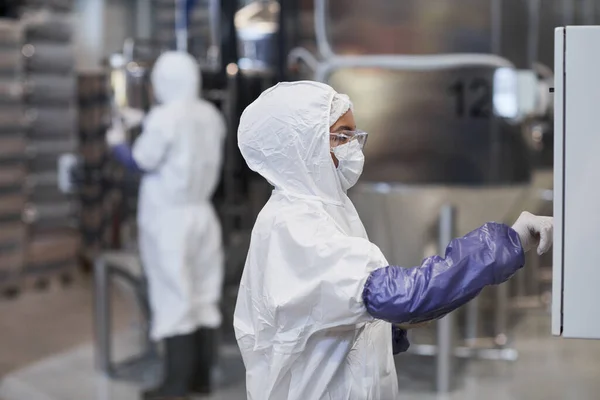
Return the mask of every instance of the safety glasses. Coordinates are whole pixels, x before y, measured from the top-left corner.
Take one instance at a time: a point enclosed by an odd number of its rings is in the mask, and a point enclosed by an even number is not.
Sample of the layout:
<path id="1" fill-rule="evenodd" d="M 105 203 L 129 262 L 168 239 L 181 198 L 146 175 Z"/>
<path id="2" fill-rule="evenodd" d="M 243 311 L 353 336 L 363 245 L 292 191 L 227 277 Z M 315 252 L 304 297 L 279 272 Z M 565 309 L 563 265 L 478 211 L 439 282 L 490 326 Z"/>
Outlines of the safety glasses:
<path id="1" fill-rule="evenodd" d="M 330 147 L 332 148 L 346 144 L 354 140 L 356 140 L 362 150 L 366 144 L 368 136 L 366 132 L 358 130 L 354 131 L 343 131 L 334 133 L 330 133 Z"/>

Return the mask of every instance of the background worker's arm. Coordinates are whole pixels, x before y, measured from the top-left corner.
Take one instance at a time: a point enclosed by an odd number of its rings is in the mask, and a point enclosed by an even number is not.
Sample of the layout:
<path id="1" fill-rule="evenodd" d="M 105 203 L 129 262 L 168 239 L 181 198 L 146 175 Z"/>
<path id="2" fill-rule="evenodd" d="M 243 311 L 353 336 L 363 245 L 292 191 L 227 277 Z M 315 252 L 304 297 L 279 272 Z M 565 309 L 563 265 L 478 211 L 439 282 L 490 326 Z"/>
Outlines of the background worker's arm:
<path id="1" fill-rule="evenodd" d="M 397 324 L 416 324 L 437 319 L 458 308 L 477 296 L 485 286 L 501 284 L 507 280 L 524 265 L 524 253 L 541 237 L 539 252 L 547 251 L 551 244 L 552 221 L 543 217 L 536 217 L 528 213 L 523 215 L 515 225 L 514 229 L 502 224 L 489 223 L 461 238 L 453 240 L 448 246 L 444 258 L 438 256 L 428 257 L 419 267 L 407 268 L 390 266 L 373 271 L 366 282 L 363 294 L 363 298 L 366 309 L 373 317 Z"/>
<path id="2" fill-rule="evenodd" d="M 152 110 L 148 115 L 144 123 L 143 131 L 134 143 L 132 151 L 132 158 L 135 162 L 138 168 L 146 172 L 150 172 L 156 170 L 162 163 L 170 147 L 174 131 L 172 118 L 165 109 L 159 107 Z"/>

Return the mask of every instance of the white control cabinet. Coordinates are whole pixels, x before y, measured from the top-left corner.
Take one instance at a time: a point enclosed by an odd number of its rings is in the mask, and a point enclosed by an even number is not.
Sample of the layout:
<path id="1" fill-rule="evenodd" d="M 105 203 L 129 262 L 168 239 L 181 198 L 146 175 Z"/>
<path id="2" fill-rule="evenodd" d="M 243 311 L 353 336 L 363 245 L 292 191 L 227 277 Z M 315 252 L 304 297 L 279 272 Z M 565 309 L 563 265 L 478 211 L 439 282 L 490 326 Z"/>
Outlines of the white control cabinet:
<path id="1" fill-rule="evenodd" d="M 567 338 L 580 338 L 593 339 L 600 338 L 600 26 L 571 26 L 564 28 L 557 28 L 555 32 L 554 153 L 554 214 L 555 218 L 553 260 L 553 282 L 552 333 Z"/>

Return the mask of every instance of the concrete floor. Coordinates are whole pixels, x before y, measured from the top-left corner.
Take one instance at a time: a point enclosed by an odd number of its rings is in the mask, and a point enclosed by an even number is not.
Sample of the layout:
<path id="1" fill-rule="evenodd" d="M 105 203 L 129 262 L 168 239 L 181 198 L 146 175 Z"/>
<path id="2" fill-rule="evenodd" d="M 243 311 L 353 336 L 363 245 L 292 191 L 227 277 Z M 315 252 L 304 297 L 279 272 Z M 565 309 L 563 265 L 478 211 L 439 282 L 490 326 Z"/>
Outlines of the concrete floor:
<path id="1" fill-rule="evenodd" d="M 133 400 L 138 398 L 139 387 L 135 384 L 123 381 L 112 381 L 98 375 L 94 370 L 91 329 L 91 293 L 88 284 L 65 290 L 29 295 L 13 302 L 0 304 L 0 400 Z M 432 387 L 435 368 L 432 358 L 403 355 L 396 358 L 402 399 L 493 400 L 594 400 L 600 398 L 600 341 L 565 340 L 551 337 L 548 312 L 537 310 L 528 312 L 520 321 L 515 331 L 515 345 L 519 352 L 519 360 L 513 363 L 497 361 L 471 361 L 463 368 L 456 368 L 455 390 L 449 396 L 435 396 Z M 235 345 L 228 345 L 223 348 L 219 390 L 212 400 L 245 400 L 243 367 Z M 121 358 L 138 350 L 139 336 L 134 332 L 135 324 L 134 312 L 126 295 L 115 296 L 116 325 L 121 332 L 117 337 L 115 353 Z"/>
<path id="2" fill-rule="evenodd" d="M 92 313 L 92 293 L 90 281 L 84 278 L 70 287 L 50 286 L 47 291 L 26 293 L 12 300 L 0 300 L 0 378 L 10 372 L 78 345 L 90 342 L 93 334 Z M 115 290 L 113 295 L 114 325 L 117 330 L 125 329 L 127 324 L 132 322 L 134 311 L 133 302 L 128 301 L 126 292 Z"/>

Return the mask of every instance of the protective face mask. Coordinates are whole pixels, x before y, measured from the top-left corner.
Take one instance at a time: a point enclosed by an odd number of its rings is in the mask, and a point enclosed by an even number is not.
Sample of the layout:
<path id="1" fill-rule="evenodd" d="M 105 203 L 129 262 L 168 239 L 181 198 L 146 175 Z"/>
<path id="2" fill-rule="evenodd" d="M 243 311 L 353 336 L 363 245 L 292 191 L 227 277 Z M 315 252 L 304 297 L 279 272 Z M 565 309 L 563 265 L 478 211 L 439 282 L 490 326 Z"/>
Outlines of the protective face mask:
<path id="1" fill-rule="evenodd" d="M 337 171 L 341 184 L 343 190 L 346 191 L 353 187 L 356 184 L 362 173 L 364 165 L 364 155 L 360 146 L 357 140 L 353 140 L 348 143 L 333 148 L 331 151 L 339 161 Z"/>

